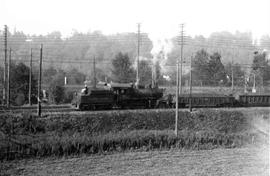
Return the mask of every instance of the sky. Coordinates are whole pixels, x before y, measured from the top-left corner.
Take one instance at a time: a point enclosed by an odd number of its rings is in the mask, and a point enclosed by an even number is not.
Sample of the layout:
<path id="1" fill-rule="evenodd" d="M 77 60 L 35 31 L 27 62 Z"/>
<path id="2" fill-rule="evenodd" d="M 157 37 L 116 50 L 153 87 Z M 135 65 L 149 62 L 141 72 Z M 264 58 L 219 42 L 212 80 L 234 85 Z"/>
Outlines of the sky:
<path id="1" fill-rule="evenodd" d="M 141 23 L 141 31 L 147 33 L 153 38 L 169 38 L 180 34 L 180 23 L 186 24 L 184 30 L 186 35 L 194 36 L 199 35 L 209 36 L 212 32 L 223 31 L 228 31 L 233 33 L 237 31 L 244 32 L 252 32 L 254 39 L 259 38 L 265 34 L 270 35 L 270 0 L 0 0 L 0 26 L 7 24 L 12 32 L 16 27 L 16 30 L 22 31 L 27 34 L 46 34 L 55 31 L 60 31 L 64 37 L 71 35 L 73 30 L 81 32 L 85 32 L 98 30 L 105 34 L 111 34 L 125 32 L 137 32 L 137 23 Z"/>

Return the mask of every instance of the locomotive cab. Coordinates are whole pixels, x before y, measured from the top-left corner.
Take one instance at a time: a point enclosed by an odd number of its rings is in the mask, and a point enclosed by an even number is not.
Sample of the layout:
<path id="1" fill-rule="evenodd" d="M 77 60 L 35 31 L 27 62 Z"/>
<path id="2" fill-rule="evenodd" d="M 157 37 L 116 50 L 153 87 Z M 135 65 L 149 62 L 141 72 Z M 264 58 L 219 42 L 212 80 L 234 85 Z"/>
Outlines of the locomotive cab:
<path id="1" fill-rule="evenodd" d="M 76 99 L 74 104 L 77 109 L 82 110 L 87 110 L 106 109 L 112 109 L 112 108 L 114 105 L 114 93 L 110 90 L 92 89 L 94 90 L 88 90 L 87 94 L 84 92 L 77 94 Z"/>

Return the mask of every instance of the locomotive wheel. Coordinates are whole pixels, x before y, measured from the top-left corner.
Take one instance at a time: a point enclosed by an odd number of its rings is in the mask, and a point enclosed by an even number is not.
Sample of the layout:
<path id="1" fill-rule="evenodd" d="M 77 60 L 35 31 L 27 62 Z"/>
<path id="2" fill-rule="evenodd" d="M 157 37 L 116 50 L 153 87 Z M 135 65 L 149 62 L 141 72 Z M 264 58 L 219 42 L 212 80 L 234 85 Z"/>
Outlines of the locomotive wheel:
<path id="1" fill-rule="evenodd" d="M 84 105 L 83 104 L 79 104 L 78 108 L 80 109 L 78 110 L 84 111 L 85 109 Z"/>
<path id="2" fill-rule="evenodd" d="M 96 110 L 97 109 L 96 105 L 90 105 L 90 109 L 92 110 Z"/>
<path id="3" fill-rule="evenodd" d="M 167 107 L 166 103 L 162 102 L 164 103 L 160 103 L 158 106 L 158 108 L 162 108 L 163 109 L 167 108 Z"/>
<path id="4" fill-rule="evenodd" d="M 107 105 L 106 108 L 107 109 L 109 110 L 112 109 L 113 106 L 111 105 Z"/>
<path id="5" fill-rule="evenodd" d="M 151 106 L 150 103 L 152 102 L 146 101 L 145 101 L 144 105 L 144 109 L 148 109 L 152 107 Z"/>

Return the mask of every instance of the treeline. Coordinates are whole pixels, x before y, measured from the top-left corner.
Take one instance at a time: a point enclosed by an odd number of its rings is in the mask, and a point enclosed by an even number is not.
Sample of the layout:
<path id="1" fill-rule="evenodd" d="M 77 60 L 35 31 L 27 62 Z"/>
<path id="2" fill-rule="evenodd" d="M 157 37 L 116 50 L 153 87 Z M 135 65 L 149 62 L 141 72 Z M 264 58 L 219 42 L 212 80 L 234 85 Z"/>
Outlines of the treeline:
<path id="1" fill-rule="evenodd" d="M 75 68 L 88 76 L 92 75 L 93 67 L 93 61 L 95 56 L 96 62 L 96 67 L 104 72 L 111 72 L 111 60 L 120 52 L 127 53 L 133 63 L 137 55 L 137 33 L 124 33 L 112 35 L 105 35 L 98 31 L 83 33 L 74 30 L 71 36 L 64 38 L 59 31 L 53 32 L 46 35 L 27 35 L 19 31 L 15 31 L 12 33 L 8 32 L 8 48 L 11 48 L 15 53 L 13 56 L 13 60 L 20 61 L 28 64 L 30 59 L 30 48 L 33 48 L 33 58 L 36 62 L 39 58 L 39 54 L 40 44 L 43 44 L 43 65 L 45 69 L 52 67 L 57 69 L 68 70 Z M 143 57 L 151 58 L 152 43 L 147 34 L 140 34 L 141 44 L 140 55 Z M 4 55 L 4 46 L 0 45 L 1 53 L 0 55 L 2 59 Z M 3 40 L 3 36 L 0 36 L 0 39 Z"/>
<path id="2" fill-rule="evenodd" d="M 232 33 L 224 31 L 225 32 L 217 32 L 213 33 L 208 37 L 201 36 L 189 37 L 185 37 L 184 42 L 183 56 L 184 68 L 183 66 L 184 73 L 188 73 L 190 60 L 192 57 L 195 61 L 195 65 L 193 64 L 195 71 L 194 83 L 197 85 L 216 85 L 222 82 L 224 83 L 221 85 L 231 85 L 232 81 L 232 69 L 234 74 L 234 84 L 244 86 L 244 77 L 246 77 L 248 84 L 253 84 L 250 78 L 256 73 L 258 84 L 265 84 L 268 82 L 261 79 L 269 80 L 266 75 L 268 75 L 266 69 L 269 65 L 267 58 L 269 57 L 270 43 L 270 36 L 268 35 L 262 36 L 261 39 L 254 41 L 251 33 L 242 33 L 240 32 Z M 180 61 L 181 53 L 181 47 L 179 43 L 179 38 L 177 37 L 172 39 L 173 46 L 171 51 L 168 55 L 167 65 L 175 65 L 178 58 Z M 260 71 L 255 73 L 254 68 L 254 57 L 260 57 Z M 171 76 L 173 81 L 175 79 L 175 72 L 168 67 L 167 74 Z M 222 69 L 214 74 L 216 68 L 212 67 L 220 67 Z M 215 62 L 218 64 L 215 66 L 213 65 Z M 266 67 L 263 72 L 262 67 Z M 204 72 L 198 74 L 200 70 Z M 187 80 L 184 78 L 183 83 Z M 217 60 L 213 58 L 220 58 Z M 258 55 L 254 54 L 257 52 Z"/>
<path id="3" fill-rule="evenodd" d="M 12 48 L 14 54 L 12 60 L 24 62 L 27 65 L 29 65 L 30 53 L 30 48 L 33 48 L 34 67 L 38 67 L 39 51 L 41 42 L 44 46 L 43 53 L 44 69 L 52 67 L 56 69 L 69 70 L 75 68 L 87 76 L 87 79 L 92 79 L 93 71 L 93 61 L 95 57 L 98 79 L 104 79 L 105 77 L 112 77 L 112 61 L 119 52 L 126 53 L 130 59 L 131 63 L 134 69 L 137 55 L 138 35 L 135 33 L 123 33 L 111 35 L 105 35 L 98 31 L 83 33 L 77 31 L 73 31 L 72 35 L 64 38 L 59 31 L 52 32 L 45 35 L 28 35 L 16 30 L 12 33 L 8 32 L 8 48 Z M 252 64 L 255 51 L 261 51 L 264 49 L 270 50 L 270 35 L 263 36 L 259 41 L 253 41 L 251 33 L 244 33 L 238 32 L 234 33 L 226 32 L 214 32 L 209 37 L 199 36 L 191 37 L 189 36 L 185 37 L 183 58 L 185 62 L 189 61 L 192 55 L 202 49 L 209 53 L 213 53 L 218 52 L 221 56 L 221 61 L 225 66 L 228 64 L 237 64 L 246 70 L 241 64 Z M 176 63 L 176 59 L 180 57 L 180 48 L 178 37 L 174 37 L 168 42 L 170 50 L 165 52 L 161 46 L 160 56 L 158 60 L 160 63 L 162 74 L 173 76 L 176 69 L 172 69 Z M 140 52 L 141 60 L 146 60 L 151 61 L 153 57 L 151 51 L 154 47 L 152 42 L 147 34 L 143 33 L 140 36 Z M 0 57 L 3 58 L 4 54 L 4 46 L 0 44 Z M 0 38 L 3 41 L 3 34 Z M 163 47 L 168 48 L 168 46 Z"/>
<path id="4" fill-rule="evenodd" d="M 192 77 L 194 86 L 232 86 L 232 84 L 235 86 L 245 86 L 248 88 L 253 86 L 254 82 L 256 86 L 265 86 L 269 85 L 270 77 L 270 67 L 269 63 L 268 58 L 269 57 L 266 52 L 257 52 L 253 53 L 252 62 L 248 67 L 243 67 L 243 65 L 236 63 L 231 63 L 223 64 L 221 54 L 217 52 L 210 53 L 203 49 L 196 52 L 192 58 Z M 113 63 L 112 70 L 112 80 L 118 82 L 135 82 L 135 71 L 131 65 L 130 59 L 126 53 L 126 55 L 119 53 L 112 62 Z M 151 83 L 152 68 L 150 67 L 154 64 L 144 60 L 139 63 L 139 65 L 141 84 L 145 85 Z M 156 71 L 156 78 L 157 84 L 164 85 L 172 84 L 175 85 L 176 79 L 176 69 L 171 69 L 170 76 L 172 79 L 168 80 L 163 77 L 160 63 L 158 62 L 153 65 Z M 182 84 L 183 84 L 187 81 L 189 81 L 190 63 L 188 65 L 188 72 L 183 71 L 183 75 Z"/>
<path id="5" fill-rule="evenodd" d="M 105 35 L 98 31 L 85 33 L 74 31 L 71 36 L 64 38 L 60 32 L 53 32 L 46 35 L 27 35 L 19 31 L 15 31 L 12 33 L 8 32 L 8 48 L 12 48 L 11 83 L 11 92 L 15 97 L 11 97 L 13 102 L 27 102 L 27 95 L 29 87 L 29 72 L 30 48 L 33 48 L 33 81 L 32 85 L 36 86 L 38 71 L 38 65 L 40 48 L 40 44 L 43 43 L 43 69 L 42 84 L 47 86 L 51 90 L 59 91 L 63 87 L 65 78 L 67 79 L 67 84 L 83 85 L 85 80 L 91 81 L 94 79 L 93 68 L 93 60 L 96 59 L 96 77 L 98 81 L 131 82 L 135 82 L 136 76 L 137 39 L 138 37 L 136 33 L 125 33 L 110 35 Z M 234 85 L 242 86 L 246 83 L 248 86 L 252 86 L 254 82 L 251 78 L 255 77 L 256 85 L 268 85 L 270 80 L 269 65 L 267 52 L 262 52 L 263 48 L 269 51 L 270 37 L 265 35 L 257 42 L 253 42 L 251 33 L 243 33 L 237 32 L 234 34 L 227 32 L 218 32 L 212 34 L 207 38 L 202 36 L 186 37 L 185 41 L 183 57 L 184 61 L 183 72 L 183 85 L 189 78 L 189 63 L 192 56 L 193 78 L 193 84 L 199 86 L 231 86 L 232 82 L 232 77 L 234 77 Z M 153 62 L 153 58 L 151 51 L 154 46 L 148 35 L 143 33 L 141 34 L 140 53 L 140 62 L 139 67 L 140 73 L 140 84 L 151 84 L 152 67 L 156 69 L 156 80 L 159 85 L 175 85 L 176 75 L 176 60 L 180 58 L 180 46 L 176 37 L 171 40 L 171 48 L 170 53 L 161 47 L 161 51 L 156 56 L 156 62 Z M 54 102 L 61 102 L 65 101 L 63 97 L 58 98 L 55 96 L 49 98 Z M 0 57 L 3 62 L 4 59 L 4 46 L 0 44 Z M 36 96 L 36 87 L 33 87 L 33 96 Z M 23 94 L 24 97 L 18 98 L 18 94 Z M 4 70 L 2 63 L 0 70 Z M 0 81 L 3 82 L 3 76 L 1 76 Z M 3 40 L 3 35 L 0 39 Z"/>
<path id="6" fill-rule="evenodd" d="M 203 49 L 209 53 L 218 52 L 222 57 L 222 63 L 225 64 L 233 62 L 233 63 L 244 64 L 251 64 L 253 60 L 253 55 L 255 51 L 270 50 L 270 36 L 266 35 L 262 36 L 259 40 L 253 40 L 252 33 L 246 32 L 241 33 L 241 32 L 232 33 L 224 31 L 222 32 L 214 32 L 208 37 L 201 36 L 201 35 L 193 37 L 188 36 L 184 38 L 184 48 L 183 53 L 184 59 L 188 61 L 192 55 L 193 55 L 199 50 Z M 168 56 L 169 63 L 176 63 L 176 58 L 180 58 L 180 53 L 181 55 L 180 49 L 181 47 L 179 41 L 179 37 L 173 37 L 172 40 L 173 46 L 172 50 Z"/>

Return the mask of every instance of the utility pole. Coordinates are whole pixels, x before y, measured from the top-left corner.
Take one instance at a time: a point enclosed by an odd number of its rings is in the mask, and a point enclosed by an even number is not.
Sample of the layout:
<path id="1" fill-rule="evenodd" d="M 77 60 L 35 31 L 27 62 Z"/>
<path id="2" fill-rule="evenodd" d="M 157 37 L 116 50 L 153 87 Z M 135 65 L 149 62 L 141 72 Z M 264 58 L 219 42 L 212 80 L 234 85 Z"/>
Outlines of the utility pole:
<path id="1" fill-rule="evenodd" d="M 180 68 L 180 96 L 182 93 L 182 70 L 183 56 L 183 52 L 184 38 L 184 34 L 183 27 L 184 29 L 184 24 L 179 25 L 181 26 L 181 54 L 180 63 L 181 61 Z"/>
<path id="2" fill-rule="evenodd" d="M 180 69 L 180 82 L 179 79 L 179 61 L 177 58 L 177 68 L 176 85 L 176 107 L 175 112 L 176 110 L 175 123 L 175 135 L 178 136 L 178 120 L 179 112 L 178 114 L 179 104 L 179 81 L 180 83 L 180 94 L 182 94 L 182 78 L 181 80 L 182 76 L 182 69 L 183 53 L 183 44 L 184 34 L 183 27 L 184 29 L 184 24 L 179 25 L 181 26 L 181 42 L 180 40 L 181 48 L 181 56 L 180 60 L 181 64 Z"/>
<path id="3" fill-rule="evenodd" d="M 140 23 L 138 23 L 138 37 L 137 35 L 138 39 L 137 37 L 138 42 L 137 53 L 137 66 L 136 79 L 137 87 L 139 84 L 140 79 L 139 76 L 139 64 L 140 50 Z"/>
<path id="4" fill-rule="evenodd" d="M 43 44 L 41 44 L 40 52 L 40 56 L 39 69 L 39 73 L 38 88 L 38 115 L 40 118 L 41 114 L 41 89 L 42 73 L 42 56 L 43 48 Z"/>
<path id="5" fill-rule="evenodd" d="M 231 70 L 232 74 L 231 72 L 232 76 L 232 87 L 231 88 L 233 93 L 234 89 L 234 76 L 233 63 L 233 59 L 232 61 Z"/>
<path id="6" fill-rule="evenodd" d="M 175 123 L 175 135 L 178 136 L 178 106 L 179 102 L 178 104 L 179 98 L 179 61 L 177 57 L 177 67 L 176 82 L 176 107 L 175 112 L 176 110 Z"/>
<path id="7" fill-rule="evenodd" d="M 11 107 L 10 106 L 10 71 L 11 57 L 11 51 L 12 51 L 10 47 L 9 53 L 9 57 L 8 66 L 7 70 L 8 68 L 7 73 L 7 80 L 8 78 L 7 85 L 7 108 Z"/>
<path id="8" fill-rule="evenodd" d="M 30 107 L 32 104 L 31 100 L 31 96 L 32 92 L 31 94 L 32 90 L 31 91 L 32 83 L 32 49 L 31 47 L 30 54 L 30 64 L 29 79 L 29 103 Z"/>
<path id="9" fill-rule="evenodd" d="M 190 59 L 190 66 L 189 81 L 189 111 L 192 112 L 192 64 L 193 54 Z"/>
<path id="10" fill-rule="evenodd" d="M 152 63 L 152 84 L 151 85 L 153 89 L 156 85 L 156 68 L 154 67 L 156 67 L 155 63 Z"/>
<path id="11" fill-rule="evenodd" d="M 7 86 L 5 85 L 7 85 L 6 80 L 6 75 L 7 59 L 7 25 L 5 25 L 4 28 L 4 67 L 3 82 L 3 106 L 6 102 L 6 90 Z"/>
<path id="12" fill-rule="evenodd" d="M 256 78 L 255 73 L 253 73 L 253 84 L 252 93 L 256 93 L 256 81 L 255 76 Z"/>
<path id="13" fill-rule="evenodd" d="M 192 60 L 193 56 L 191 56 L 190 63 L 190 81 L 189 81 L 190 83 L 189 87 L 190 85 L 189 98 L 189 109 L 191 113 L 192 111 Z"/>
<path id="14" fill-rule="evenodd" d="M 94 79 L 94 90 L 96 87 L 96 70 L 95 66 L 96 68 L 95 63 L 95 57 L 94 55 L 93 61 L 93 65 Z"/>
<path id="15" fill-rule="evenodd" d="M 244 93 L 247 93 L 247 79 L 245 75 L 244 76 Z"/>

